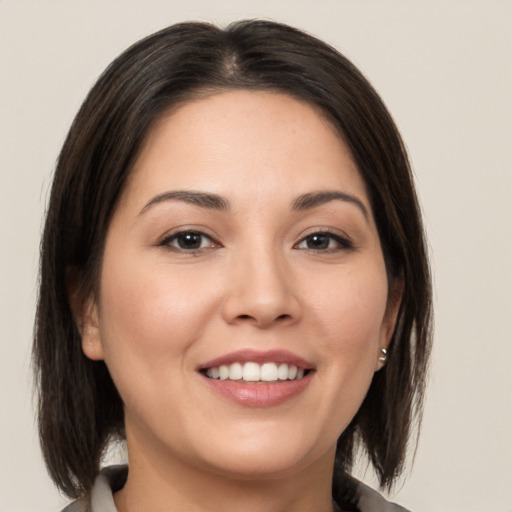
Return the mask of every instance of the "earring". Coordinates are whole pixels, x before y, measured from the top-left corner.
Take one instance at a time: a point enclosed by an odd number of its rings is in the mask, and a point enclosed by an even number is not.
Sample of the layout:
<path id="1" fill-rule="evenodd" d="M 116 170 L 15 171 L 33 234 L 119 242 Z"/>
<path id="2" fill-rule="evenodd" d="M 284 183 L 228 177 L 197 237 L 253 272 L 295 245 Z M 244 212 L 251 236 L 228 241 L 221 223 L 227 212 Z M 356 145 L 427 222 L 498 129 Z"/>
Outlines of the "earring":
<path id="1" fill-rule="evenodd" d="M 378 359 L 383 365 L 386 364 L 388 356 L 387 355 L 387 350 L 383 348 L 381 350 L 381 354 L 382 354 Z"/>

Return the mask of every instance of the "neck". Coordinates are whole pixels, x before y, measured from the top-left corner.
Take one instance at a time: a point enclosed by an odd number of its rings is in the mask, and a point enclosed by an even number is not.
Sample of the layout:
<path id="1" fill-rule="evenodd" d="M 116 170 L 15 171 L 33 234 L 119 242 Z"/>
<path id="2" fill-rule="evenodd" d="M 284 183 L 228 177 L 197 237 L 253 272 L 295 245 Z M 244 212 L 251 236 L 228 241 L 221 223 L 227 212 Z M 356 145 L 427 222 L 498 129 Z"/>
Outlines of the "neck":
<path id="1" fill-rule="evenodd" d="M 129 443 L 130 464 L 128 478 L 125 486 L 114 495 L 117 512 L 167 512 L 171 510 L 193 512 L 219 511 L 230 512 L 309 512 L 333 512 L 331 488 L 334 452 L 316 462 L 287 475 L 281 475 L 274 478 L 246 479 L 218 473 L 182 462 L 178 457 L 171 457 L 161 452 L 157 455 L 146 451 L 132 450 Z"/>

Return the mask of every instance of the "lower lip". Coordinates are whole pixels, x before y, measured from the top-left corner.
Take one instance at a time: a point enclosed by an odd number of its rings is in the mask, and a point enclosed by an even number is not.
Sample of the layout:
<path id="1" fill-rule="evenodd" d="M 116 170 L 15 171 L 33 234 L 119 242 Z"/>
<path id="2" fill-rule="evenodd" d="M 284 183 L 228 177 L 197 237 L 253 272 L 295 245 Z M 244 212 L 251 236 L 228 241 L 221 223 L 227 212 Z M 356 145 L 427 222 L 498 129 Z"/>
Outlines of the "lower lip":
<path id="1" fill-rule="evenodd" d="M 251 383 L 243 381 L 239 381 L 212 379 L 202 375 L 208 385 L 216 392 L 231 401 L 247 407 L 269 407 L 279 405 L 299 395 L 304 391 L 311 381 L 311 377 L 314 372 L 310 371 L 306 376 L 298 380 L 278 381 L 270 383 L 264 382 L 257 382 Z"/>

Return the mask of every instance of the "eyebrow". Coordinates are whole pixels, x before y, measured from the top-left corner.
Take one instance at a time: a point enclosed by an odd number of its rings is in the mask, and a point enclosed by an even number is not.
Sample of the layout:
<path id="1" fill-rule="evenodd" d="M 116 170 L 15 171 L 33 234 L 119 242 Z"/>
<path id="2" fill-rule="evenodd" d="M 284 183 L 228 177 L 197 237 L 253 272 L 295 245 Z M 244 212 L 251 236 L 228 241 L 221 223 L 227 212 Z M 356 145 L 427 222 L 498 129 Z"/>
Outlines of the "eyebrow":
<path id="1" fill-rule="evenodd" d="M 179 190 L 165 192 L 154 197 L 144 206 L 139 215 L 144 213 L 153 206 L 157 204 L 169 201 L 180 201 L 204 208 L 222 211 L 226 211 L 230 209 L 229 201 L 225 198 L 216 194 L 195 191 Z M 343 201 L 353 204 L 358 207 L 368 221 L 369 219 L 369 214 L 367 209 L 363 202 L 355 196 L 342 191 L 320 191 L 301 195 L 292 202 L 292 211 L 302 211 L 309 210 L 335 200 Z"/>
<path id="2" fill-rule="evenodd" d="M 205 193 L 193 191 L 170 191 L 158 195 L 154 197 L 144 206 L 139 215 L 144 213 L 153 206 L 160 203 L 168 201 L 179 201 L 205 208 L 222 211 L 225 211 L 229 209 L 229 202 L 224 198 L 216 194 Z"/>
<path id="3" fill-rule="evenodd" d="M 292 210 L 297 211 L 301 211 L 308 210 L 332 201 L 338 200 L 350 203 L 358 207 L 363 214 L 367 221 L 370 218 L 368 210 L 362 201 L 355 196 L 342 191 L 319 191 L 321 192 L 307 193 L 302 195 L 293 201 L 292 206 Z"/>

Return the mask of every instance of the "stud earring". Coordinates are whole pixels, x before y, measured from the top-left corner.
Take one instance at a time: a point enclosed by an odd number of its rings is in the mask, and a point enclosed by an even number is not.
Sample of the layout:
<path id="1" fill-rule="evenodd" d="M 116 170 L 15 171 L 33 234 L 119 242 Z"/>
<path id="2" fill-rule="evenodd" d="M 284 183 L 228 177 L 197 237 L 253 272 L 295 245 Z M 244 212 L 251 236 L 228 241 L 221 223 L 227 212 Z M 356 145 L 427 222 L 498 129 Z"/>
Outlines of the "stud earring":
<path id="1" fill-rule="evenodd" d="M 381 349 L 381 353 L 382 355 L 377 359 L 384 365 L 387 361 L 388 356 L 387 355 L 387 350 L 383 348 Z"/>

